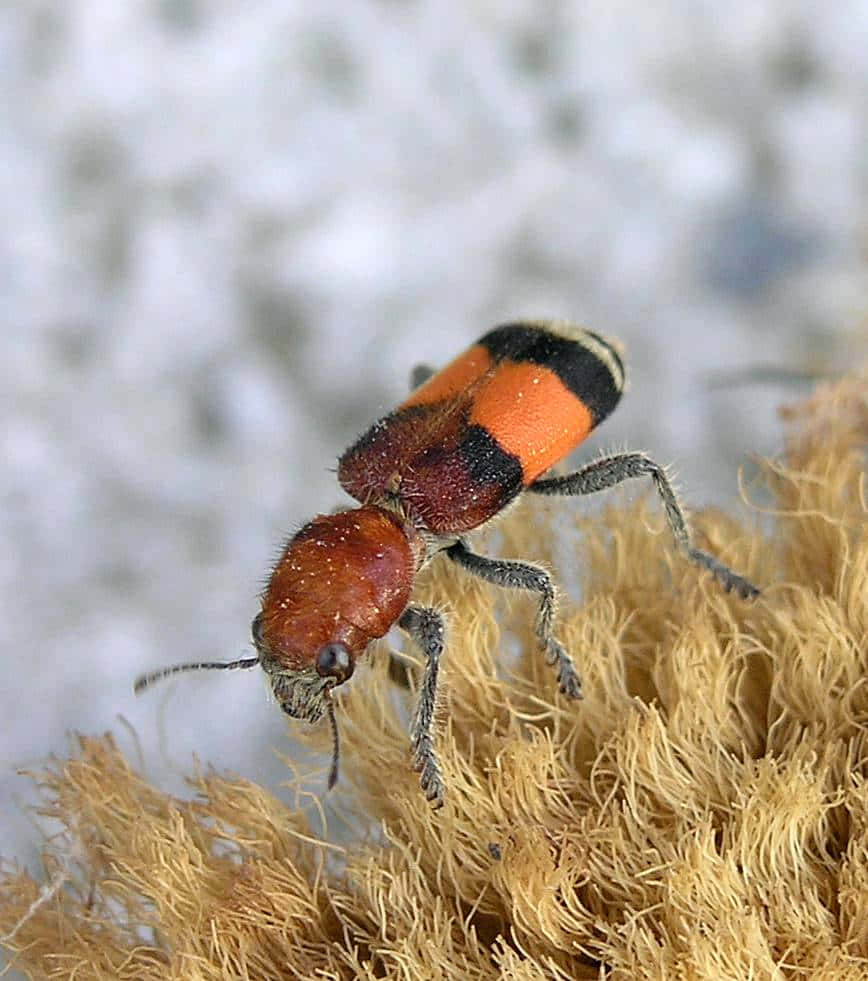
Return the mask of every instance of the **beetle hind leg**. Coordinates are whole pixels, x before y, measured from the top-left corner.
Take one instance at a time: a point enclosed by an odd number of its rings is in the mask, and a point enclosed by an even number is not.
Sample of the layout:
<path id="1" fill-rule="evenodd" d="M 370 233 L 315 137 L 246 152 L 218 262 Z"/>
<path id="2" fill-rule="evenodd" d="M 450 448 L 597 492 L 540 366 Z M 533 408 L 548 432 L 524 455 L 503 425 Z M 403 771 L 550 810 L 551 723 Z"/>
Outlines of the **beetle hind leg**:
<path id="1" fill-rule="evenodd" d="M 571 474 L 538 480 L 525 489 L 529 492 L 550 495 L 576 496 L 596 493 L 610 488 L 628 479 L 645 476 L 651 477 L 662 503 L 666 518 L 678 548 L 691 560 L 711 572 L 727 592 L 733 589 L 744 599 L 754 598 L 760 591 L 747 578 L 737 573 L 715 557 L 693 545 L 688 523 L 664 468 L 642 453 L 622 453 L 598 460 Z"/>

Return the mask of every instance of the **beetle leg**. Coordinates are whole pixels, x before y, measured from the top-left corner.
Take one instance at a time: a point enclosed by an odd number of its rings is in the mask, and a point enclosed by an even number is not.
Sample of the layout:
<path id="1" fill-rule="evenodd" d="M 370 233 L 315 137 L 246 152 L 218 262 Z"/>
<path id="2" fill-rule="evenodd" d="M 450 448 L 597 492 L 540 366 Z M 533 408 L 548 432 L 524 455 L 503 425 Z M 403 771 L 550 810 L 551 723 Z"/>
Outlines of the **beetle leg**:
<path id="1" fill-rule="evenodd" d="M 556 590 L 551 578 L 545 570 L 533 564 L 514 560 L 493 559 L 479 555 L 470 550 L 460 541 L 446 549 L 446 554 L 454 561 L 473 574 L 495 585 L 506 588 L 530 590 L 539 596 L 539 606 L 535 624 L 535 632 L 550 664 L 556 665 L 559 685 L 562 692 L 571 698 L 582 698 L 581 682 L 571 657 L 553 634 L 553 623 L 556 604 Z"/>
<path id="2" fill-rule="evenodd" d="M 443 781 L 433 742 L 432 730 L 435 713 L 439 667 L 444 641 L 444 624 L 442 616 L 432 608 L 408 606 L 397 623 L 425 653 L 426 663 L 417 706 L 411 727 L 411 741 L 414 767 L 420 774 L 420 782 L 428 800 L 436 807 L 442 806 L 444 797 Z"/>
<path id="3" fill-rule="evenodd" d="M 410 388 L 413 392 L 423 384 L 436 373 L 436 369 L 424 364 L 418 364 L 413 367 L 410 379 Z"/>
<path id="4" fill-rule="evenodd" d="M 690 559 L 711 572 L 727 591 L 734 589 L 744 599 L 758 596 L 759 590 L 747 579 L 710 554 L 695 547 L 692 542 L 689 526 L 664 468 L 642 453 L 623 453 L 600 459 L 571 474 L 538 480 L 525 489 L 530 492 L 551 495 L 587 495 L 610 488 L 628 479 L 650 475 L 661 499 L 668 524 L 679 548 Z"/>

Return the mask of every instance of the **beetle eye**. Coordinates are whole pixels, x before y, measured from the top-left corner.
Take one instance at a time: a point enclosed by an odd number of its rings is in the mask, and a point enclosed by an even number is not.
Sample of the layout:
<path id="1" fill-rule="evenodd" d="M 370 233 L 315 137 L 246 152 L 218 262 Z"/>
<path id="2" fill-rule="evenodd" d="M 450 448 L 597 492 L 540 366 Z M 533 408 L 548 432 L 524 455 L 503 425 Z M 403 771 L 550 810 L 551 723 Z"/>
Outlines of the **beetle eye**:
<path id="1" fill-rule="evenodd" d="M 259 612 L 252 621 L 251 631 L 254 644 L 258 650 L 264 645 L 264 638 L 263 634 L 264 628 L 264 620 L 263 613 Z"/>
<path id="2" fill-rule="evenodd" d="M 345 646 L 339 643 L 332 643 L 321 648 L 316 659 L 316 670 L 321 677 L 335 677 L 337 685 L 345 682 L 352 676 L 354 669 L 354 659 Z"/>

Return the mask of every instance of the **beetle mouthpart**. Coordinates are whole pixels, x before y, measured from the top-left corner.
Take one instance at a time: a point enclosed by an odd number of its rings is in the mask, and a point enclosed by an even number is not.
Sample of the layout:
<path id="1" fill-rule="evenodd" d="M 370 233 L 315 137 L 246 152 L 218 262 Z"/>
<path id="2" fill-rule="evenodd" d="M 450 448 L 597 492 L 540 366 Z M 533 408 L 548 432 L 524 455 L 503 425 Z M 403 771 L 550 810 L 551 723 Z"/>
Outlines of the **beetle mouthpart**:
<path id="1" fill-rule="evenodd" d="M 285 671 L 272 674 L 272 685 L 273 691 L 284 712 L 291 717 L 313 723 L 318 722 L 326 709 L 327 690 L 335 684 L 333 678 L 323 678 L 311 670 L 297 672 Z"/>

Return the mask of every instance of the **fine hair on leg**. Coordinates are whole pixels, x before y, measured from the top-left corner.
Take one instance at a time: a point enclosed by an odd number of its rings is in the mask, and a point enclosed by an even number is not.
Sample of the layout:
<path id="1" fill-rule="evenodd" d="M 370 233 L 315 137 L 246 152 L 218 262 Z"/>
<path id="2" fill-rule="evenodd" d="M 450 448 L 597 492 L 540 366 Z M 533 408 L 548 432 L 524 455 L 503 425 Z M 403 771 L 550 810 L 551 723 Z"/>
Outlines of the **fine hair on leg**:
<path id="1" fill-rule="evenodd" d="M 711 572 L 727 591 L 734 589 L 744 599 L 755 597 L 760 592 L 749 580 L 735 572 L 717 558 L 695 547 L 692 542 L 689 526 L 664 468 L 642 453 L 622 453 L 600 459 L 571 474 L 538 480 L 527 488 L 529 492 L 551 495 L 575 496 L 593 494 L 613 487 L 628 479 L 646 476 L 651 477 L 662 502 L 666 518 L 677 545 L 690 559 Z"/>
<path id="2" fill-rule="evenodd" d="M 490 583 L 505 588 L 527 590 L 538 594 L 539 604 L 535 625 L 536 635 L 549 663 L 556 665 L 560 690 L 569 697 L 577 699 L 582 697 L 581 682 L 571 657 L 553 634 L 553 624 L 556 605 L 556 589 L 548 573 L 540 567 L 533 564 L 515 560 L 493 559 L 479 555 L 470 550 L 460 541 L 446 549 L 446 555 L 466 570 Z"/>
<path id="3" fill-rule="evenodd" d="M 440 660 L 444 644 L 444 623 L 442 615 L 432 608 L 416 606 L 408 606 L 397 623 L 410 637 L 424 653 L 426 662 L 417 704 L 410 730 L 414 768 L 420 773 L 420 784 L 427 798 L 435 808 L 442 807 L 444 799 L 444 786 L 440 768 L 433 742 L 433 725 L 435 714 Z"/>

